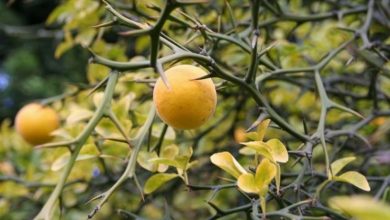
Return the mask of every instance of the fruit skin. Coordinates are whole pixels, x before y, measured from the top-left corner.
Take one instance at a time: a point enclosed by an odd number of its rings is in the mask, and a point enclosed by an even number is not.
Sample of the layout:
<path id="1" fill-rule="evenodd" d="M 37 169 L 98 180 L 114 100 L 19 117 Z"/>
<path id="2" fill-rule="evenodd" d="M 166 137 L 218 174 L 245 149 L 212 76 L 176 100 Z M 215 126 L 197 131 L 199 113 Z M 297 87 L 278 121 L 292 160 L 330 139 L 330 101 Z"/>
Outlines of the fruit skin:
<path id="1" fill-rule="evenodd" d="M 25 140 L 31 144 L 36 145 L 42 144 L 50 141 L 52 138 L 49 134 L 58 128 L 60 123 L 58 113 L 51 108 L 37 103 L 31 103 L 24 106 L 17 114 L 15 120 L 15 124 L 16 130 Z"/>
<path id="2" fill-rule="evenodd" d="M 199 80 L 193 80 L 204 76 L 208 74 L 201 68 L 190 65 L 177 65 L 165 71 L 169 88 L 164 83 L 161 78 L 158 79 L 154 88 L 153 95 L 153 100 L 160 118 L 166 123 L 176 129 L 192 129 L 200 127 L 203 124 L 212 116 L 215 110 L 217 101 L 217 96 L 215 86 L 213 82 L 210 78 Z"/>
<path id="3" fill-rule="evenodd" d="M 246 130 L 242 127 L 237 127 L 234 131 L 234 138 L 235 142 L 239 143 L 247 141 L 246 132 Z"/>

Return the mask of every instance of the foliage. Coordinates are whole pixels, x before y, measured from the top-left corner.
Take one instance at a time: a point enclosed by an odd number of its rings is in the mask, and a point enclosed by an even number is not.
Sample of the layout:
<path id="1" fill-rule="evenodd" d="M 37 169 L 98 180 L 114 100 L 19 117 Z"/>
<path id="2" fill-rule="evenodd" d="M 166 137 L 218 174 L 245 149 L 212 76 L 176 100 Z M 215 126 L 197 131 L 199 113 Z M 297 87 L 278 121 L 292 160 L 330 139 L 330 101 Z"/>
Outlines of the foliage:
<path id="1" fill-rule="evenodd" d="M 64 57 L 73 47 L 81 46 L 90 51 L 91 61 L 88 65 L 86 75 L 89 87 L 68 86 L 62 95 L 43 101 L 58 111 L 63 121 L 61 128 L 54 132 L 54 141 L 31 148 L 14 131 L 9 120 L 3 120 L 0 133 L 0 217 L 6 219 L 81 219 L 85 218 L 104 219 L 134 218 L 139 219 L 306 219 L 374 219 L 388 216 L 390 175 L 389 160 L 390 50 L 390 7 L 387 0 L 375 1 L 278 1 L 256 0 L 246 1 L 196 0 L 137 1 L 117 0 L 113 1 L 70 0 L 62 2 L 49 16 L 48 25 L 61 25 L 64 36 L 55 53 L 56 58 Z M 166 125 L 157 117 L 151 100 L 154 83 L 158 77 L 165 78 L 164 70 L 179 63 L 200 66 L 207 70 L 217 87 L 218 103 L 215 115 L 207 124 L 196 130 L 176 130 Z"/>
<path id="2" fill-rule="evenodd" d="M 59 59 L 54 59 L 53 56 L 58 43 L 62 40 L 63 33 L 60 29 L 50 28 L 45 28 L 44 23 L 47 16 L 56 6 L 57 1 L 45 0 L 38 1 L 1 1 L 0 4 L 0 111 L 0 120 L 13 117 L 22 106 L 34 100 L 57 95 L 62 93 L 68 84 L 76 84 L 79 86 L 85 85 L 86 79 L 84 72 L 88 57 L 88 53 L 83 49 L 76 46 L 70 50 Z"/>

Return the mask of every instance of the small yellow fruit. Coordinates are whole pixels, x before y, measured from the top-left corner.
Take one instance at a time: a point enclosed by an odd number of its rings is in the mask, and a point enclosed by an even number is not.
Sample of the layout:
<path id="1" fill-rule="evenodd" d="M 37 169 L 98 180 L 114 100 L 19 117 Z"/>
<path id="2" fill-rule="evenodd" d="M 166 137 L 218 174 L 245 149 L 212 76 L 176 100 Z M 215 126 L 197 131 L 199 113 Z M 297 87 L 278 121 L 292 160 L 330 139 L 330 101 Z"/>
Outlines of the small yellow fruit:
<path id="1" fill-rule="evenodd" d="M 246 130 L 242 127 L 237 127 L 234 131 L 234 139 L 236 143 L 238 143 L 245 142 L 247 139 L 246 134 Z"/>
<path id="2" fill-rule="evenodd" d="M 59 126 L 59 118 L 57 113 L 52 108 L 43 106 L 36 103 L 32 103 L 25 106 L 18 112 L 16 116 L 15 123 L 16 130 L 25 140 L 31 144 L 36 145 L 42 144 L 47 142 L 52 139 L 50 133 L 57 129 Z"/>
<path id="3" fill-rule="evenodd" d="M 158 79 L 154 88 L 153 96 L 153 100 L 156 106 L 157 112 L 160 118 L 166 123 L 176 129 L 192 129 L 200 127 L 203 124 L 213 115 L 216 107 L 217 98 L 215 86 L 213 82 L 210 78 L 199 80 L 194 80 L 208 74 L 201 68 L 190 65 L 177 65 L 165 71 L 169 87 L 169 89 L 164 83 L 161 78 Z"/>

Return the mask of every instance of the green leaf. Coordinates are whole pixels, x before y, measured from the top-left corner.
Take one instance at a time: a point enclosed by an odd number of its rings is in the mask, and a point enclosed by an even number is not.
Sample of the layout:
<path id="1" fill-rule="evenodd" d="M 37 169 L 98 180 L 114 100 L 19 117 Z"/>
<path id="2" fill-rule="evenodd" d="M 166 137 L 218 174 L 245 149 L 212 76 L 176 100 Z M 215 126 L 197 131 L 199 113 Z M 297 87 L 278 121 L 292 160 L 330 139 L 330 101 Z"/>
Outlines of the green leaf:
<path id="1" fill-rule="evenodd" d="M 248 173 L 247 172 L 236 160 L 229 152 L 219 152 L 221 153 L 216 153 L 211 156 L 210 158 L 212 163 L 225 171 L 236 178 L 237 178 L 242 174 Z"/>
<path id="2" fill-rule="evenodd" d="M 351 157 L 347 157 L 339 159 L 335 161 L 331 164 L 331 168 L 333 176 L 335 176 L 347 165 L 351 162 L 357 158 L 353 156 Z"/>
<path id="3" fill-rule="evenodd" d="M 347 172 L 342 174 L 342 175 L 335 177 L 334 176 L 334 180 L 338 181 L 345 182 L 349 183 L 365 191 L 370 191 L 370 187 L 366 177 L 359 173 L 355 171 L 349 171 Z"/>
<path id="4" fill-rule="evenodd" d="M 97 31 L 96 30 L 91 28 L 92 29 L 87 29 L 80 32 L 76 37 L 74 41 L 84 47 L 88 47 L 91 43 L 96 34 Z"/>
<path id="5" fill-rule="evenodd" d="M 148 161 L 158 164 L 161 164 L 169 166 L 174 166 L 172 167 L 180 168 L 180 164 L 176 161 L 174 159 L 164 158 L 153 158 Z"/>
<path id="6" fill-rule="evenodd" d="M 55 160 L 52 165 L 51 168 L 52 171 L 57 171 L 63 168 L 68 162 L 70 158 L 70 155 L 68 154 L 64 154 Z M 76 161 L 88 160 L 89 159 L 97 158 L 97 155 L 85 154 L 80 154 L 76 159 Z"/>
<path id="7" fill-rule="evenodd" d="M 340 196 L 332 197 L 328 202 L 329 206 L 333 209 L 338 210 L 350 216 L 354 219 L 361 220 L 381 220 L 390 219 L 390 206 L 384 203 L 378 201 L 373 198 L 367 196 L 358 195 L 350 197 L 344 196 Z"/>
<path id="8" fill-rule="evenodd" d="M 153 192 L 167 182 L 179 176 L 177 174 L 159 173 L 150 177 L 146 182 L 144 188 L 144 192 L 145 194 L 149 194 Z"/>
<path id="9" fill-rule="evenodd" d="M 240 175 L 237 181 L 237 186 L 242 190 L 247 193 L 252 193 L 256 194 L 260 191 L 259 190 L 255 182 L 255 178 L 253 174 L 247 173 Z"/>
<path id="10" fill-rule="evenodd" d="M 259 154 L 266 158 L 272 160 L 270 161 L 274 161 L 273 156 L 271 152 L 270 147 L 265 143 L 261 141 L 253 141 L 249 142 L 246 142 L 240 143 L 254 150 Z"/>
<path id="11" fill-rule="evenodd" d="M 284 163 L 288 161 L 289 157 L 287 150 L 284 144 L 278 139 L 271 139 L 266 142 L 266 144 L 269 146 L 274 160 L 278 162 Z"/>
<path id="12" fill-rule="evenodd" d="M 190 160 L 190 157 L 186 155 L 180 155 L 181 156 L 177 156 L 175 159 L 175 160 L 178 164 L 179 166 L 178 168 L 185 170 L 187 169 L 187 166 Z"/>

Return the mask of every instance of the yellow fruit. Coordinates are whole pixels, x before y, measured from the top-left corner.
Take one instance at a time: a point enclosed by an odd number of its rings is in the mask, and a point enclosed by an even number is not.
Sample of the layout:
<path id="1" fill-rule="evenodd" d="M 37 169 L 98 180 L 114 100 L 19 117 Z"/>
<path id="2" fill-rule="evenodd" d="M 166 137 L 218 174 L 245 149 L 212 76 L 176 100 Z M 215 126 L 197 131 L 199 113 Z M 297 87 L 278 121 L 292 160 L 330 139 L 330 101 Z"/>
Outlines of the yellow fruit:
<path id="1" fill-rule="evenodd" d="M 373 119 L 371 123 L 375 125 L 376 126 L 380 126 L 386 123 L 386 117 L 378 117 L 374 119 L 374 121 Z"/>
<path id="2" fill-rule="evenodd" d="M 169 87 L 169 89 L 164 83 L 161 78 L 158 79 L 154 88 L 153 96 L 153 100 L 156 106 L 157 112 L 160 118 L 166 123 L 176 129 L 192 129 L 200 127 L 203 124 L 213 115 L 216 106 L 217 98 L 215 87 L 211 79 L 193 80 L 208 74 L 201 68 L 190 65 L 177 65 L 165 71 Z"/>
<path id="3" fill-rule="evenodd" d="M 31 144 L 36 145 L 46 143 L 52 139 L 50 133 L 55 130 L 59 127 L 59 118 L 56 112 L 52 108 L 43 106 L 36 103 L 32 103 L 25 106 L 18 112 L 16 116 L 15 123 L 16 130 L 25 140 Z"/>
<path id="4" fill-rule="evenodd" d="M 242 127 L 237 127 L 234 131 L 234 138 L 235 142 L 239 143 L 244 142 L 247 140 L 246 134 L 246 130 Z"/>

